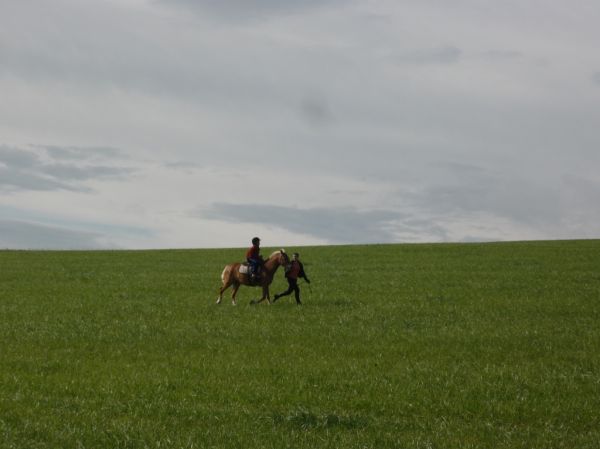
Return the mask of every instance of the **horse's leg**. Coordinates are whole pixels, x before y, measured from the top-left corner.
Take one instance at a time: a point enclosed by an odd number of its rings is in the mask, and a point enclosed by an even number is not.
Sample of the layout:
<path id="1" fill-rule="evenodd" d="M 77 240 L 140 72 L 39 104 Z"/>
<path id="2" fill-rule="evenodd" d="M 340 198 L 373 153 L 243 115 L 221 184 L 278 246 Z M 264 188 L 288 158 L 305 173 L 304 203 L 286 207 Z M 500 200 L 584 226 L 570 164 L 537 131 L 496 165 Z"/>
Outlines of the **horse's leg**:
<path id="1" fill-rule="evenodd" d="M 223 294 L 225 290 L 229 287 L 229 284 L 225 284 L 220 288 L 219 293 L 219 295 L 217 299 L 216 303 L 219 304 L 221 303 Z"/>
<path id="2" fill-rule="evenodd" d="M 239 289 L 240 285 L 239 283 L 235 283 L 233 284 L 232 297 L 231 295 L 232 301 L 232 305 L 237 305 L 236 300 L 236 295 Z"/>
<path id="3" fill-rule="evenodd" d="M 219 291 L 219 295 L 217 299 L 216 303 L 219 304 L 221 303 L 223 294 L 232 284 L 231 276 L 227 276 L 229 277 L 223 279 L 223 284 Z"/>
<path id="4" fill-rule="evenodd" d="M 269 292 L 269 287 L 267 286 L 263 286 L 263 294 L 261 299 L 257 301 L 253 301 L 252 304 L 258 304 L 260 303 L 266 299 L 267 300 L 269 304 L 271 304 Z"/>

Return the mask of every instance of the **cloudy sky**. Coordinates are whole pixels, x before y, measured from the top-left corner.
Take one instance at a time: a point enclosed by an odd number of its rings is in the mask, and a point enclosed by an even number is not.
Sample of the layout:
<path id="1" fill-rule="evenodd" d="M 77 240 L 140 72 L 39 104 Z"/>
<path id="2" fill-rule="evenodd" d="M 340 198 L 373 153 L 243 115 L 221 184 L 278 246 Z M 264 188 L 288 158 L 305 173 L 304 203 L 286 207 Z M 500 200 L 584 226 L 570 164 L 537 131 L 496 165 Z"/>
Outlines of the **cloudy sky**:
<path id="1" fill-rule="evenodd" d="M 600 3 L 596 0 L 454 0 L 292 0 L 1 0 L 0 5 L 0 248 L 154 248 L 246 246 L 258 234 L 266 247 L 318 244 L 513 240 L 534 239 L 600 238 Z"/>

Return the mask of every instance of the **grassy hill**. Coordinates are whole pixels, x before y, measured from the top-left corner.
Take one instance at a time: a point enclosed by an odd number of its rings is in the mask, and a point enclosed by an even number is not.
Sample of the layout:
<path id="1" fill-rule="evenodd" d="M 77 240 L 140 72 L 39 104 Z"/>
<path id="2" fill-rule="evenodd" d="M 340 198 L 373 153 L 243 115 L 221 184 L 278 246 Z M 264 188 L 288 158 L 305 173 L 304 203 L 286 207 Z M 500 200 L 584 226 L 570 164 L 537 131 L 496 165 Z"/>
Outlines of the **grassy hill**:
<path id="1" fill-rule="evenodd" d="M 36 252 L 0 251 L 0 448 L 584 448 L 600 448 L 600 240 L 485 244 L 387 245 L 299 248 L 313 287 L 302 286 L 304 306 L 296 307 L 292 295 L 273 305 L 249 306 L 260 291 L 243 286 L 238 295 L 238 307 L 231 307 L 228 294 L 221 305 L 215 305 L 223 265 L 242 259 L 243 250 L 108 251 L 104 252 Z M 273 291 L 282 291 L 286 285 L 280 270 Z"/>

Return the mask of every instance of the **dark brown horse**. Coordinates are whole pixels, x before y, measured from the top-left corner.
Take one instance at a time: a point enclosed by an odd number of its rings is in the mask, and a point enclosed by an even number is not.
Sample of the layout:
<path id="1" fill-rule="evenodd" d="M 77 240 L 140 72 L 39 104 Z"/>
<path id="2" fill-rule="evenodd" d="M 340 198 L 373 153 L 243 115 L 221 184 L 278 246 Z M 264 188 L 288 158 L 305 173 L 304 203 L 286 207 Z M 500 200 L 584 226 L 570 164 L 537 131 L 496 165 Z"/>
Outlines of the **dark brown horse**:
<path id="1" fill-rule="evenodd" d="M 274 275 L 279 267 L 289 263 L 289 258 L 284 249 L 272 253 L 270 257 L 265 262 L 260 273 L 260 278 L 258 282 L 252 282 L 249 275 L 246 264 L 234 263 L 225 266 L 221 276 L 222 282 L 222 286 L 220 289 L 217 304 L 221 302 L 224 291 L 231 286 L 233 286 L 232 295 L 232 304 L 236 306 L 236 295 L 240 285 L 254 286 L 258 286 L 262 287 L 263 294 L 261 299 L 257 301 L 253 300 L 250 304 L 256 304 L 261 302 L 266 299 L 271 304 L 269 289 L 269 285 L 272 283 Z"/>

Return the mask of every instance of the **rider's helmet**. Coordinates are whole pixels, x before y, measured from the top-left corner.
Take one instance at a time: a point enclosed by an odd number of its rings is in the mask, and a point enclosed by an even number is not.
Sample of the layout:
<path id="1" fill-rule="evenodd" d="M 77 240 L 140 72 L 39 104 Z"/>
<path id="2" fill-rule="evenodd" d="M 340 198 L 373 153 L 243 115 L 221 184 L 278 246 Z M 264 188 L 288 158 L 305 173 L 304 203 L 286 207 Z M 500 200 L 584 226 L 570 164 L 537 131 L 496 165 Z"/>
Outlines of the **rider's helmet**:
<path id="1" fill-rule="evenodd" d="M 256 237 L 255 236 L 252 240 L 252 244 L 255 245 L 259 244 L 260 242 L 260 238 Z"/>

